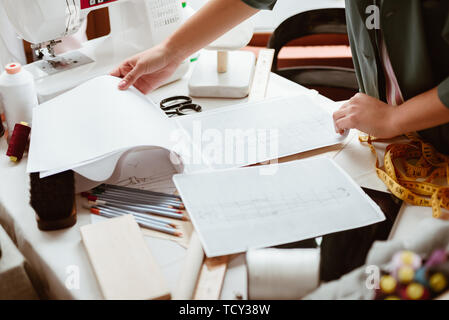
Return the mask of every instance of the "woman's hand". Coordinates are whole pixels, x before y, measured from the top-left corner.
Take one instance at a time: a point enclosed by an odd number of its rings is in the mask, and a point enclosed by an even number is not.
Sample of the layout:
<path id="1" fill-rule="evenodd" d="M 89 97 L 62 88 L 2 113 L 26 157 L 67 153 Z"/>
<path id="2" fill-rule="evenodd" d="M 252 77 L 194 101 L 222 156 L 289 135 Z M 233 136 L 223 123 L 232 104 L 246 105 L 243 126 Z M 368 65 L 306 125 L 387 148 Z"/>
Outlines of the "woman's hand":
<path id="1" fill-rule="evenodd" d="M 146 94 L 158 87 L 173 74 L 181 62 L 177 60 L 174 56 L 169 54 L 170 50 L 169 51 L 163 43 L 148 50 L 142 52 L 122 62 L 119 67 L 118 67 L 109 74 L 123 79 L 119 84 L 119 89 L 125 90 L 133 85 L 144 94 Z"/>
<path id="2" fill-rule="evenodd" d="M 358 93 L 347 102 L 337 111 L 333 115 L 335 129 L 337 133 L 343 133 L 345 130 L 354 128 L 378 138 L 392 138 L 402 133 L 395 122 L 395 112 L 397 108 L 387 104 L 377 99 L 361 93 Z"/>
<path id="3" fill-rule="evenodd" d="M 113 76 L 122 77 L 123 81 L 119 84 L 119 88 L 124 90 L 133 85 L 138 89 L 145 94 L 155 89 L 159 86 L 172 75 L 183 60 L 213 41 L 230 29 L 258 12 L 259 11 L 240 0 L 211 0 L 206 3 L 196 14 L 189 19 L 162 44 L 134 56 L 126 60 L 116 69 L 110 74 Z"/>

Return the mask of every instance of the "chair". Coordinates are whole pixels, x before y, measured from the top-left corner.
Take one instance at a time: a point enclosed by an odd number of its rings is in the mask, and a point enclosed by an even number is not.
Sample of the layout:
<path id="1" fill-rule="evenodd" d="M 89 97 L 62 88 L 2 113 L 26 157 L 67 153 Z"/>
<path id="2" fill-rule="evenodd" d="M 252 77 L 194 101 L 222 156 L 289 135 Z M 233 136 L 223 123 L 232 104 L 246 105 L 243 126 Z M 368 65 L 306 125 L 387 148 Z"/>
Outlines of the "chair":
<path id="1" fill-rule="evenodd" d="M 297 14 L 287 19 L 279 25 L 270 37 L 267 47 L 275 50 L 272 72 L 311 89 L 315 89 L 332 100 L 347 100 L 359 91 L 358 85 L 354 69 L 335 66 L 301 66 L 278 69 L 278 57 L 279 53 L 283 47 L 293 40 L 308 36 L 323 34 L 347 34 L 346 24 L 345 9 L 341 8 L 330 8 L 307 11 Z"/>

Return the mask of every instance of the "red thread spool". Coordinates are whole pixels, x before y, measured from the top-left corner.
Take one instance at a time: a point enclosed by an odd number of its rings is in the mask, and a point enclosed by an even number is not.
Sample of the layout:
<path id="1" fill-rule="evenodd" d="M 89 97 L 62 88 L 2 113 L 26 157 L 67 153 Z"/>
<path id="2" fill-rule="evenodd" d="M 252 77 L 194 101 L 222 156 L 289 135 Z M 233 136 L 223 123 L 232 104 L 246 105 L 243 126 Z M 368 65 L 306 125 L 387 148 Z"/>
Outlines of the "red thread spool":
<path id="1" fill-rule="evenodd" d="M 4 113 L 1 113 L 0 116 L 0 138 L 7 132 L 5 128 L 5 117 Z"/>
<path id="2" fill-rule="evenodd" d="M 16 162 L 21 160 L 25 151 L 30 133 L 31 129 L 25 121 L 20 123 L 16 123 L 11 137 L 6 155 L 10 157 L 11 161 Z"/>
<path id="3" fill-rule="evenodd" d="M 0 118 L 0 138 L 3 137 L 3 136 L 5 132 L 3 124 Z"/>

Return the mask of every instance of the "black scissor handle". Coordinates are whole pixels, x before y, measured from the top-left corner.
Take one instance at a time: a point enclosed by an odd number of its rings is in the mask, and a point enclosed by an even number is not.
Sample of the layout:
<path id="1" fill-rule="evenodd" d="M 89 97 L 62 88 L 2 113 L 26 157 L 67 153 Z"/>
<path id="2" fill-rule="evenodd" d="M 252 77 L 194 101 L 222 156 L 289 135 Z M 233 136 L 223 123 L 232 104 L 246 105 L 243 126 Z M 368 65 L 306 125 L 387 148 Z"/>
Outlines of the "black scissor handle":
<path id="1" fill-rule="evenodd" d="M 175 96 L 164 99 L 160 102 L 160 108 L 165 111 L 167 110 L 174 109 L 181 107 L 184 105 L 187 105 L 192 104 L 192 100 L 190 97 L 186 96 L 178 95 L 180 96 Z M 180 101 L 177 103 L 173 103 L 177 101 Z"/>
<path id="2" fill-rule="evenodd" d="M 191 110 L 197 112 L 201 112 L 202 110 L 201 106 L 197 104 L 189 103 L 190 104 L 185 104 L 177 108 L 177 114 L 180 115 L 185 115 L 190 114 L 183 111 L 187 110 Z"/>

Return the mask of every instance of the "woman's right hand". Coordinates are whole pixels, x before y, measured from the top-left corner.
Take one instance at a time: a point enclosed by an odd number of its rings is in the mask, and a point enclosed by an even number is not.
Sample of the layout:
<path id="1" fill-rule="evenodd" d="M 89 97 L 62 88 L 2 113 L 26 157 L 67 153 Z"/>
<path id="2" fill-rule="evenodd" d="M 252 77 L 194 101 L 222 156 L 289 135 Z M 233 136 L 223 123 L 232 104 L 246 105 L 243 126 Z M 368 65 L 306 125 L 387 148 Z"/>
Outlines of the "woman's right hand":
<path id="1" fill-rule="evenodd" d="M 119 89 L 125 90 L 133 85 L 144 94 L 146 94 L 158 87 L 173 74 L 180 64 L 181 62 L 172 55 L 164 44 L 160 44 L 148 50 L 142 52 L 124 61 L 115 69 L 109 74 L 123 79 L 119 84 Z"/>
<path id="2" fill-rule="evenodd" d="M 230 29 L 257 13 L 258 9 L 253 8 L 240 0 L 210 0 L 194 15 L 161 44 L 134 56 L 122 62 L 120 66 L 113 71 L 110 75 L 123 78 L 119 85 L 119 89 L 126 90 L 132 85 L 145 94 L 155 89 L 164 83 L 175 71 L 184 59 L 213 41 Z"/>

